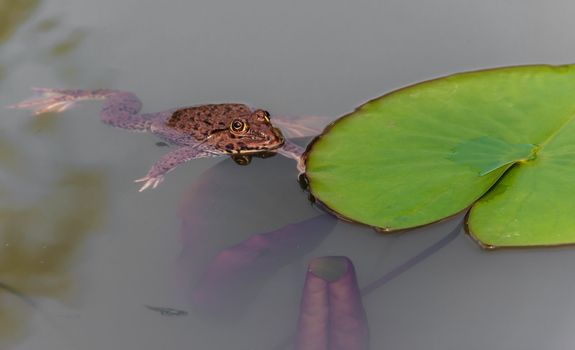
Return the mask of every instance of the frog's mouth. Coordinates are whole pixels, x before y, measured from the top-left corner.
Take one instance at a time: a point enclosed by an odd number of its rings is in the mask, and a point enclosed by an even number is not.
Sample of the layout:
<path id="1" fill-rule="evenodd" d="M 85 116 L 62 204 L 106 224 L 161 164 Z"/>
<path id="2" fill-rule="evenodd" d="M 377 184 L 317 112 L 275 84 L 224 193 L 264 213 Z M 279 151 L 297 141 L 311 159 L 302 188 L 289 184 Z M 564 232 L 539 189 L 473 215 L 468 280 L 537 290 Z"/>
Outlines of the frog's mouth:
<path id="1" fill-rule="evenodd" d="M 260 132 L 256 134 L 253 134 L 247 137 L 251 141 L 257 143 L 243 149 L 241 147 L 238 149 L 231 150 L 231 154 L 241 155 L 242 154 L 253 154 L 276 150 L 281 147 L 285 144 L 285 139 L 281 132 L 278 128 L 272 128 L 273 136 L 268 135 Z"/>
<path id="2" fill-rule="evenodd" d="M 273 126 L 272 130 L 274 135 L 274 137 L 269 138 L 268 146 L 267 149 L 272 150 L 278 149 L 278 148 L 282 147 L 285 143 L 285 139 L 280 129 Z"/>
<path id="3" fill-rule="evenodd" d="M 252 131 L 248 134 L 240 137 L 236 137 L 232 140 L 225 138 L 217 142 L 219 147 L 224 153 L 232 155 L 246 155 L 265 152 L 268 151 L 273 151 L 281 147 L 285 144 L 285 139 L 279 128 L 271 127 L 267 132 L 257 131 Z"/>

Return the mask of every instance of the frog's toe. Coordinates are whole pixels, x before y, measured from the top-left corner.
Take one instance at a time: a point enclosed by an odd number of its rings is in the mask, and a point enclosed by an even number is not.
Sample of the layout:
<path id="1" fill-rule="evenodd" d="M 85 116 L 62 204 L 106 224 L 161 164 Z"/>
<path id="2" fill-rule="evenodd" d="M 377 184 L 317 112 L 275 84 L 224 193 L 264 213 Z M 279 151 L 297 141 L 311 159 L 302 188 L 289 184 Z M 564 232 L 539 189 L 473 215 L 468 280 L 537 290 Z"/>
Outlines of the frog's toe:
<path id="1" fill-rule="evenodd" d="M 28 109 L 32 110 L 35 115 L 39 115 L 41 114 L 53 112 L 54 113 L 58 113 L 63 111 L 70 107 L 71 103 L 62 102 L 44 101 L 32 100 L 28 100 L 21 103 L 14 105 L 8 106 L 8 108 L 21 109 Z"/>
<path id="2" fill-rule="evenodd" d="M 156 188 L 164 179 L 164 177 L 160 175 L 161 176 L 147 176 L 136 180 L 133 182 L 144 182 L 143 186 L 139 189 L 139 193 L 151 187 L 152 188 Z"/>
<path id="3" fill-rule="evenodd" d="M 69 101 L 43 97 L 26 100 L 14 105 L 7 106 L 7 108 L 16 109 L 28 109 L 33 111 L 33 113 L 37 115 L 51 112 L 56 113 L 62 112 L 69 108 L 73 105 L 73 101 Z"/>
<path id="4" fill-rule="evenodd" d="M 65 111 L 73 105 L 76 99 L 76 98 L 65 93 L 65 90 L 42 88 L 33 88 L 34 91 L 40 93 L 40 96 L 28 99 L 13 105 L 7 106 L 7 108 L 18 109 L 28 109 L 33 111 L 37 115 L 47 113 L 57 113 Z"/>

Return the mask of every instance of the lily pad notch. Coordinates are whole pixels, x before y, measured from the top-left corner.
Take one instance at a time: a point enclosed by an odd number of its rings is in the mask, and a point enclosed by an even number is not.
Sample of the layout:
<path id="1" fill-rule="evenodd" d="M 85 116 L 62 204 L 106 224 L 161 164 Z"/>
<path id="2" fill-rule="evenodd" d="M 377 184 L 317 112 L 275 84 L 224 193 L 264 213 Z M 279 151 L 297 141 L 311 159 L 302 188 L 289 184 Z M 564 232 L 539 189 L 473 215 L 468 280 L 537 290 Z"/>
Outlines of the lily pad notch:
<path id="1" fill-rule="evenodd" d="M 311 195 L 326 209 L 342 219 L 367 225 L 385 233 L 424 226 L 453 216 L 467 209 L 466 230 L 484 249 L 512 247 L 555 246 L 575 243 L 575 109 L 575 65 L 530 65 L 497 68 L 456 74 L 419 83 L 396 90 L 370 101 L 332 123 L 309 144 L 303 156 L 306 168 L 305 177 Z"/>

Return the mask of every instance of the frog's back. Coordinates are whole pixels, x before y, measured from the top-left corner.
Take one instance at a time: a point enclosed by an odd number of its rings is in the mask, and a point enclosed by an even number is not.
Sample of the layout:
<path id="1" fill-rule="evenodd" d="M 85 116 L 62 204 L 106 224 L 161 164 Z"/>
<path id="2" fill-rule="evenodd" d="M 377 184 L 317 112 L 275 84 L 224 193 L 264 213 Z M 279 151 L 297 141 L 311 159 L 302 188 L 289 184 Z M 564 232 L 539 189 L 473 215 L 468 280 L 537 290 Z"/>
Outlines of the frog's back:
<path id="1" fill-rule="evenodd" d="M 206 105 L 187 107 L 176 110 L 168 119 L 166 125 L 170 128 L 186 134 L 192 135 L 197 141 L 203 141 L 212 133 L 216 130 L 220 130 L 228 128 L 230 120 L 243 116 L 249 115 L 251 111 L 249 107 L 243 104 L 208 104 Z"/>

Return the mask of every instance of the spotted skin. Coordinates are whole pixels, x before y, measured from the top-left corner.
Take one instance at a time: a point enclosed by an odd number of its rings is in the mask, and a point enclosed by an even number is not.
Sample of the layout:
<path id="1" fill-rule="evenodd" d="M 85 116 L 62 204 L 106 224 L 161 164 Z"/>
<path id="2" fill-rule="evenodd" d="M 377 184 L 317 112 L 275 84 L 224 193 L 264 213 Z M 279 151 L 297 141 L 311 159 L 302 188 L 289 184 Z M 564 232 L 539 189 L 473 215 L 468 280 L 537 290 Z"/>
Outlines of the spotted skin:
<path id="1" fill-rule="evenodd" d="M 199 141 L 203 141 L 215 130 L 228 129 L 231 119 L 242 118 L 248 118 L 252 111 L 244 104 L 211 104 L 180 109 L 175 111 L 169 119 L 167 125 L 172 128 L 176 129 L 191 135 Z"/>
<path id="2" fill-rule="evenodd" d="M 133 93 L 108 89 L 94 90 L 43 89 L 34 89 L 42 95 L 9 107 L 14 108 L 32 109 L 36 114 L 51 112 L 61 112 L 71 107 L 74 103 L 84 100 L 104 100 L 104 105 L 100 113 L 103 122 L 116 127 L 139 132 L 149 132 L 159 137 L 166 142 L 180 147 L 167 154 L 154 164 L 145 177 L 135 181 L 143 183 L 140 191 L 150 188 L 154 188 L 163 181 L 165 175 L 179 165 L 192 159 L 228 155 L 256 154 L 261 152 L 277 150 L 284 145 L 285 140 L 280 130 L 273 126 L 266 111 L 260 110 L 251 110 L 248 106 L 241 104 L 212 104 L 173 109 L 156 113 L 140 114 L 141 102 Z"/>
<path id="3" fill-rule="evenodd" d="M 268 112 L 261 110 L 251 111 L 249 107 L 243 104 L 208 104 L 180 109 L 173 112 L 167 121 L 166 125 L 177 132 L 192 136 L 198 142 L 209 142 L 214 149 L 229 154 L 243 154 L 274 150 L 278 140 L 283 139 L 280 131 L 271 124 Z M 235 131 L 232 126 L 235 122 L 239 126 Z"/>

